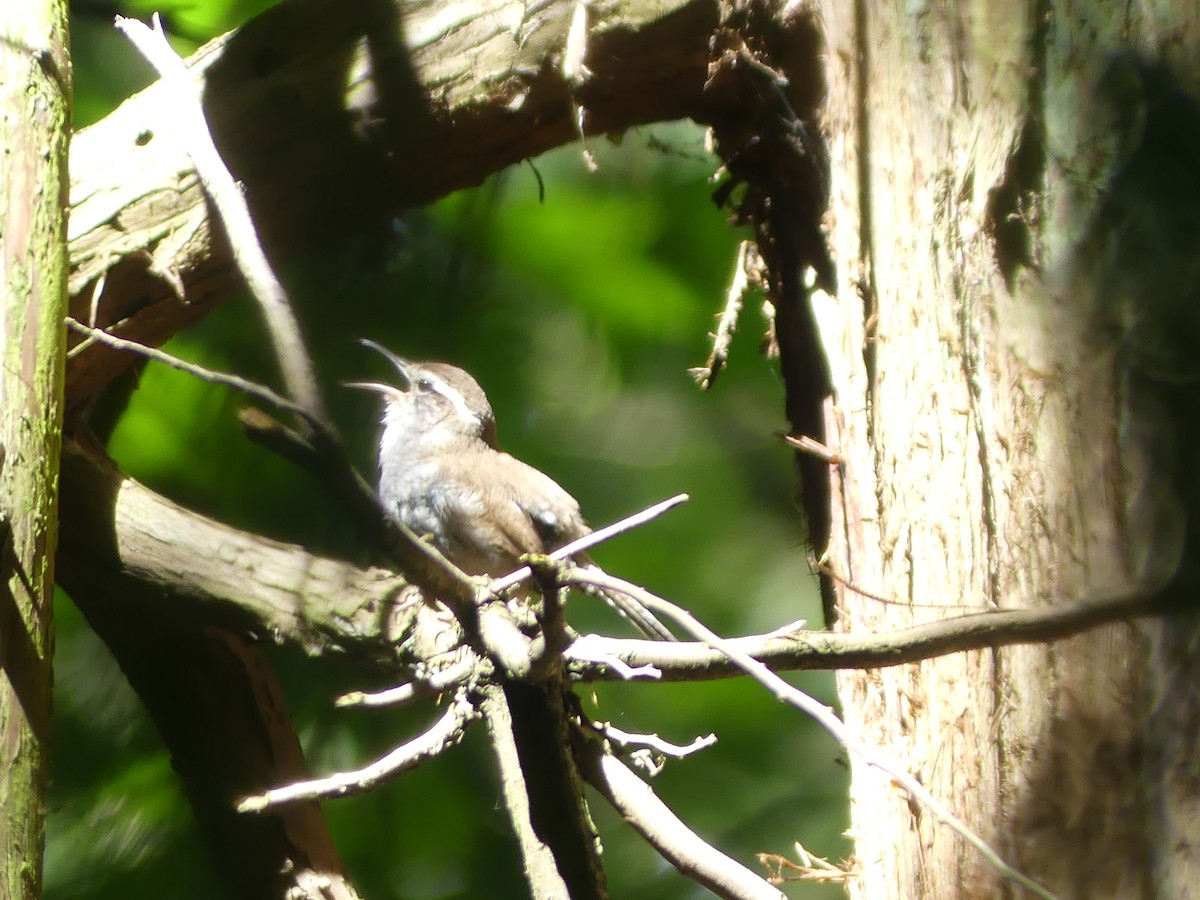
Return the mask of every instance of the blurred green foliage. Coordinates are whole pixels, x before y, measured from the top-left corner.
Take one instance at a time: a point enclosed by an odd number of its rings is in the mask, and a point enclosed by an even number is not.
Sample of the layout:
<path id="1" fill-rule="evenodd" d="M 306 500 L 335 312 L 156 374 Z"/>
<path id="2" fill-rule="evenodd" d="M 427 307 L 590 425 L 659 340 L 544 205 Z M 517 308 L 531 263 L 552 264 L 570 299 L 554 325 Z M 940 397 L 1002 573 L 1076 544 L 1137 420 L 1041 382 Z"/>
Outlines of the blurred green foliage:
<path id="1" fill-rule="evenodd" d="M 706 180 L 714 168 L 695 126 L 675 124 L 630 133 L 619 146 L 593 141 L 601 171 L 589 175 L 577 148 L 565 148 L 536 161 L 546 194 L 530 166 L 516 167 L 426 210 L 407 213 L 384 235 L 352 235 L 322 256 L 290 264 L 282 271 L 306 330 L 335 415 L 364 471 L 372 471 L 377 410 L 371 398 L 338 387 L 346 379 L 386 376 L 379 360 L 353 343 L 366 335 L 414 358 L 444 358 L 473 371 L 494 401 L 504 447 L 549 473 L 578 497 L 592 524 L 603 524 L 683 490 L 693 497 L 683 508 L 595 552 L 604 566 L 683 604 L 724 634 L 762 631 L 802 618 L 820 624 L 819 604 L 807 566 L 791 456 L 773 434 L 786 428 L 780 379 L 758 352 L 761 319 L 748 308 L 728 369 L 708 395 L 698 392 L 685 370 L 703 362 L 740 237 L 711 202 Z M 46 883 L 51 898 L 211 897 L 217 890 L 165 753 L 107 652 L 64 597 L 59 605 L 56 687 L 56 752 Z M 824 857 L 845 855 L 846 777 L 839 750 L 818 728 L 744 679 L 698 685 L 607 685 L 581 689 L 594 717 L 681 743 L 714 731 L 716 747 L 668 766 L 655 785 L 686 822 L 752 868 L 760 850 L 794 858 L 793 840 Z M 244 440 L 234 419 L 241 397 L 151 364 L 111 429 L 110 451 L 126 471 L 176 500 L 236 525 L 355 560 L 368 561 L 343 520 L 307 476 Z M 371 898 L 524 897 L 481 729 L 463 747 L 369 795 L 325 804 L 324 809 L 357 887 Z M 358 766 L 428 723 L 429 708 L 391 713 L 334 712 L 330 700 L 345 689 L 381 687 L 354 665 L 273 650 L 314 772 Z M 112 32 L 105 9 L 80 2 L 73 11 L 78 123 L 91 122 L 149 78 L 147 70 Z M 274 383 L 274 371 L 255 309 L 240 297 L 171 342 L 166 349 L 206 365 Z M 615 898 L 705 897 L 660 860 L 600 802 L 595 805 Z M 206 0 L 172 6 L 136 0 L 121 11 L 144 17 L 155 7 L 193 43 L 238 24 L 265 4 Z M 623 632 L 606 610 L 576 599 L 568 613 L 578 629 Z M 832 677 L 814 672 L 794 679 L 825 702 L 834 702 Z M 839 897 L 837 888 L 791 887 L 796 897 Z"/>

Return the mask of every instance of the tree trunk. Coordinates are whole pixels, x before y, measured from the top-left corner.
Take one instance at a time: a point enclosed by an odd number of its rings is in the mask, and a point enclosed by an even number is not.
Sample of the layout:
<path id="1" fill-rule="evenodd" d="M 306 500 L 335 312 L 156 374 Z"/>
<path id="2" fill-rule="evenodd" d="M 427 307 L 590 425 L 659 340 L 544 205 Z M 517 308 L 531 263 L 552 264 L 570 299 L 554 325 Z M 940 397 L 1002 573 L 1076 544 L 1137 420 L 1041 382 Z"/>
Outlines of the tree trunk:
<path id="1" fill-rule="evenodd" d="M 1043 605 L 1100 591 L 1188 583 L 1188 501 L 1195 445 L 1184 425 L 1196 420 L 1198 270 L 1200 108 L 1178 86 L 1195 83 L 1198 28 L 1191 4 L 1165 3 L 1152 23 L 1101 4 L 986 5 L 963 2 L 916 4 L 825 3 L 833 190 L 828 232 L 840 272 L 836 297 L 816 297 L 835 386 L 826 421 L 827 439 L 846 462 L 834 475 L 829 563 L 839 578 L 840 628 L 862 632 L 941 618 L 973 610 Z M 975 652 L 893 669 L 843 673 L 838 684 L 848 723 L 902 763 L 1018 868 L 1066 897 L 1186 896 L 1195 891 L 1197 824 L 1195 646 L 1200 630 L 1183 614 L 1145 627 L 1114 625 L 1056 645 Z M 879 774 L 853 762 L 852 827 L 862 872 L 852 891 L 860 897 L 999 897 L 999 878 L 973 850 Z"/>
<path id="2" fill-rule="evenodd" d="M 0 899 L 41 897 L 47 744 L 50 720 L 52 564 L 57 533 L 57 477 L 61 435 L 64 345 L 62 320 L 66 310 L 66 268 L 67 148 L 71 73 L 66 41 L 66 5 L 52 0 L 7 3 L 0 14 L 0 225 L 0 333 L 3 337 L 3 365 L 0 369 L 0 613 L 0 866 Z"/>

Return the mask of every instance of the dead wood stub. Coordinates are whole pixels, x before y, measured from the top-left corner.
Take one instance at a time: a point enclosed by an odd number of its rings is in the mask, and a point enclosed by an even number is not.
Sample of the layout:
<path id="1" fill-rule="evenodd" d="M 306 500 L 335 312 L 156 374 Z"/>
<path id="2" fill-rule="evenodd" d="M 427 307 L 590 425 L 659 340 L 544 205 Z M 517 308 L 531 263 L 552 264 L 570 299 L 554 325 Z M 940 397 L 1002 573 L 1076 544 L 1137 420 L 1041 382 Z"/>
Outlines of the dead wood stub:
<path id="1" fill-rule="evenodd" d="M 793 435 L 825 442 L 824 403 L 833 390 L 809 297 L 812 287 L 835 291 L 836 274 L 821 225 L 829 199 L 828 155 L 818 115 L 826 91 L 820 65 L 821 35 L 818 22 L 808 13 L 799 13 L 781 22 L 765 3 L 723 4 L 720 25 L 714 35 L 705 98 L 707 116 L 727 177 L 713 195 L 718 205 L 731 208 L 735 223 L 751 225 L 766 269 L 765 290 L 776 317 L 771 351 L 778 351 L 786 387 L 786 407 Z M 829 536 L 830 477 L 828 463 L 804 454 L 797 454 L 809 543 L 819 556 L 825 550 Z M 821 590 L 828 622 L 835 618 L 833 584 L 822 575 Z"/>

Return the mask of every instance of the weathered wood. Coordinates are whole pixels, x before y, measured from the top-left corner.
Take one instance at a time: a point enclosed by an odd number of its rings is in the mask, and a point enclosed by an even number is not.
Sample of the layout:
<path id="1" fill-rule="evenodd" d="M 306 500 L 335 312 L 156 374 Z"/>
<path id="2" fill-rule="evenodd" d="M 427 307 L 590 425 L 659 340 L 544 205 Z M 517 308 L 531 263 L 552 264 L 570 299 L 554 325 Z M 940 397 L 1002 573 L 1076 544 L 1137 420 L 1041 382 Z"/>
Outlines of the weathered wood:
<path id="1" fill-rule="evenodd" d="M 1170 419 L 1131 388 L 1145 374 L 1128 354 L 1132 330 L 1172 301 L 1195 303 L 1192 283 L 1138 292 L 1137 283 L 1161 285 L 1157 272 L 1181 273 L 1173 250 L 1194 261 L 1198 247 L 1190 218 L 1159 242 L 1136 231 L 1175 213 L 1148 189 L 1134 191 L 1148 207 L 1115 211 L 1106 225 L 1095 218 L 1141 143 L 1155 99 L 1135 76 L 1112 110 L 1096 102 L 1094 85 L 1112 52 L 1131 50 L 1174 66 L 1181 84 L 1195 83 L 1194 9 L 1156 10 L 1154 21 L 1100 4 L 1009 5 L 933 1 L 919 7 L 823 3 L 830 64 L 829 131 L 833 179 L 830 233 L 841 277 L 835 298 L 824 298 L 822 324 L 834 372 L 835 399 L 826 410 L 830 446 L 846 461 L 835 481 L 830 562 L 836 572 L 889 602 L 842 590 L 840 628 L 871 631 L 930 621 L 973 609 L 1036 606 L 1135 583 L 1162 583 L 1179 566 L 1182 496 L 1173 482 L 1173 458 L 1195 460 L 1195 447 L 1172 444 Z M 847 721 L 900 760 L 1016 866 L 1066 897 L 1182 896 L 1196 885 L 1196 781 L 1179 770 L 1185 738 L 1194 748 L 1196 691 L 1171 690 L 1146 651 L 1154 624 L 1111 626 L 1058 644 L 971 653 L 899 668 L 839 674 L 839 688 Z M 852 827 L 862 874 L 851 890 L 858 897 L 991 897 L 1003 894 L 995 873 L 934 819 L 908 803 L 887 777 L 853 764 Z M 1194 627 L 1167 621 L 1180 674 L 1179 647 L 1194 639 Z M 1174 750 L 1161 748 L 1168 728 L 1147 725 L 1170 705 Z M 1196 354 L 1196 334 L 1176 323 L 1174 337 Z M 1177 151 L 1195 158 L 1175 115 Z M 1156 169 L 1190 168 L 1166 152 Z M 1176 182 L 1194 209 L 1194 178 Z"/>
<path id="2" fill-rule="evenodd" d="M 574 3 L 560 0 L 537 5 L 501 0 L 459 8 L 430 0 L 411 3 L 290 0 L 198 51 L 189 63 L 204 80 L 206 109 L 217 144 L 232 172 L 243 184 L 264 244 L 274 259 L 283 261 L 463 187 L 476 185 L 490 174 L 575 138 L 577 108 L 587 133 L 619 132 L 638 124 L 698 115 L 715 13 L 713 0 L 633 0 L 591 5 L 586 62 L 591 74 L 576 87 L 561 65 Z M 197 180 L 182 147 L 172 137 L 171 101 L 157 82 L 78 135 L 72 144 L 70 240 L 72 314 L 153 346 L 204 315 L 240 284 L 219 230 L 214 234 Z M 67 379 L 69 404 L 79 404 L 131 362 L 128 356 L 91 345 L 70 357 Z"/>

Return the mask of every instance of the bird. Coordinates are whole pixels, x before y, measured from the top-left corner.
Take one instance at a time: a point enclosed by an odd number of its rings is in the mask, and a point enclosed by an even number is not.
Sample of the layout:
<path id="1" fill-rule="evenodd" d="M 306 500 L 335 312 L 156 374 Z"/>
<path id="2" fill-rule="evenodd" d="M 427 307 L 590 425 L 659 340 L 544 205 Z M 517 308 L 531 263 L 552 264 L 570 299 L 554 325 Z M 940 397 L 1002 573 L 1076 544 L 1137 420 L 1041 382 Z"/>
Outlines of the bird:
<path id="1" fill-rule="evenodd" d="M 430 541 L 443 555 L 467 574 L 498 578 L 520 568 L 524 554 L 547 554 L 591 532 L 575 498 L 549 476 L 499 448 L 494 413 L 485 392 L 467 371 L 445 362 L 409 360 L 365 338 L 359 343 L 383 355 L 399 373 L 397 383 L 354 381 L 345 386 L 375 392 L 383 398 L 382 428 L 378 443 L 378 496 L 388 515 Z M 601 596 L 648 638 L 675 641 L 673 633 L 634 599 L 601 591 Z M 584 568 L 595 566 L 584 553 L 573 556 L 574 563 Z"/>

